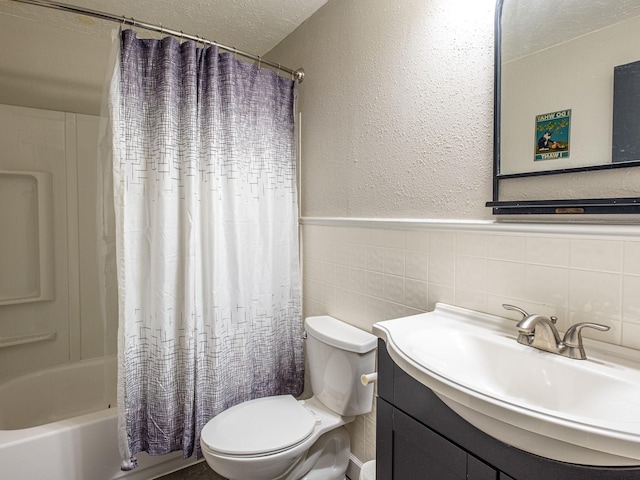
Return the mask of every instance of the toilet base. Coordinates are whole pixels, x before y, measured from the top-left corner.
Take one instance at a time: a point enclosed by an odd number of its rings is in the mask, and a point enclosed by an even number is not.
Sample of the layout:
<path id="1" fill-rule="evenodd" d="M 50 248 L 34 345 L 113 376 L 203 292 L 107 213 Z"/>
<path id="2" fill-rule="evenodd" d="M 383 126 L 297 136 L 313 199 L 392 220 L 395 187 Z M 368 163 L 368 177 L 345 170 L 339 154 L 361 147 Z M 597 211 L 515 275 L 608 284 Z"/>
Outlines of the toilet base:
<path id="1" fill-rule="evenodd" d="M 350 442 L 347 430 L 343 427 L 339 427 L 324 434 L 314 443 L 307 453 L 306 457 L 292 471 L 286 478 L 286 480 L 345 480 L 349 462 L 350 448 Z"/>

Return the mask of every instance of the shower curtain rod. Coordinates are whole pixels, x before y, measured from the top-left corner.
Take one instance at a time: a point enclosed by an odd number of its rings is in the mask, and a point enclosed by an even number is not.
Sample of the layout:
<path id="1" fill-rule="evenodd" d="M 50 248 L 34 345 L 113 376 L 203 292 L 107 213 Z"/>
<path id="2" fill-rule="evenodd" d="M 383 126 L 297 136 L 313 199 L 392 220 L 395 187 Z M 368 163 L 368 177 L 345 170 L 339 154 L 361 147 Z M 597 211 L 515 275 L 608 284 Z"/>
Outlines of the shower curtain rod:
<path id="1" fill-rule="evenodd" d="M 260 64 L 268 65 L 278 70 L 289 74 L 300 83 L 304 79 L 305 71 L 301 68 L 295 70 L 282 66 L 279 64 L 265 60 L 258 56 L 212 41 L 197 36 L 186 34 L 182 32 L 165 28 L 161 25 L 156 25 L 121 16 L 119 17 L 109 13 L 83 8 L 63 3 L 47 0 L 12 0 L 12 1 L 65 11 L 129 25 L 140 28 L 194 41 L 207 45 L 211 45 L 243 57 L 256 61 Z"/>

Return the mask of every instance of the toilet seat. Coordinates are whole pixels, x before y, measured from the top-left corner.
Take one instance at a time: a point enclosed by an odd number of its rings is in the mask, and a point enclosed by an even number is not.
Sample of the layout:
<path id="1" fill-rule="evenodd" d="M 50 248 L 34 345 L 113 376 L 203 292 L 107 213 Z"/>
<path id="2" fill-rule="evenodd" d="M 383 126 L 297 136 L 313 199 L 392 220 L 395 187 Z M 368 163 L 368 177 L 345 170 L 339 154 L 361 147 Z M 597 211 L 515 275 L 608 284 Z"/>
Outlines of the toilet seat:
<path id="1" fill-rule="evenodd" d="M 273 454 L 291 448 L 307 439 L 313 432 L 316 422 L 316 417 L 291 395 L 284 395 L 251 400 L 235 406 L 219 414 L 206 424 L 201 433 L 201 440 L 202 448 L 218 454 L 233 456 L 261 456 Z"/>

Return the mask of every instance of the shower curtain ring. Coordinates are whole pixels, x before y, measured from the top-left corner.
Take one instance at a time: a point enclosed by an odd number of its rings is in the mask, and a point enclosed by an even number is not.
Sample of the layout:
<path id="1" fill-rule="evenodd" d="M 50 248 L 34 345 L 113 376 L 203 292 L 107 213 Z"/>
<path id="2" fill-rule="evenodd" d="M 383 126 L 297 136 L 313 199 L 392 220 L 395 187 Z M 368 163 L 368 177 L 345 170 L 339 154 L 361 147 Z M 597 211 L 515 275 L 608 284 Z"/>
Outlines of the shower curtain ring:
<path id="1" fill-rule="evenodd" d="M 127 23 L 130 27 L 130 29 L 134 30 L 136 27 L 136 22 L 134 18 L 133 17 L 129 17 L 128 19 L 127 17 Z"/>

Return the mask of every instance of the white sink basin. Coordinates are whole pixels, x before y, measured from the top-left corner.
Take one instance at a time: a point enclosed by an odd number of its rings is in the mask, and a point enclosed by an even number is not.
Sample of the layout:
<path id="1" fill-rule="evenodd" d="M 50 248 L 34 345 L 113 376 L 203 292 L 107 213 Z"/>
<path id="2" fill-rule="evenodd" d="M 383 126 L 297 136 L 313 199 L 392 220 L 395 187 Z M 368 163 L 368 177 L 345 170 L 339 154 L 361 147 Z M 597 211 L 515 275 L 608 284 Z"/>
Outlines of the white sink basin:
<path id="1" fill-rule="evenodd" d="M 429 388 L 453 410 L 482 431 L 517 448 L 552 459 L 579 464 L 615 466 L 640 465 L 640 351 L 584 339 L 588 360 L 574 360 L 518 344 L 515 321 L 443 304 L 437 304 L 433 312 L 381 322 L 374 325 L 373 332 L 385 341 L 390 355 L 400 368 Z"/>

